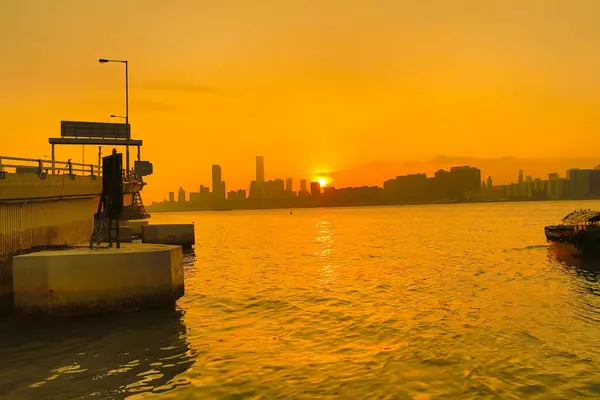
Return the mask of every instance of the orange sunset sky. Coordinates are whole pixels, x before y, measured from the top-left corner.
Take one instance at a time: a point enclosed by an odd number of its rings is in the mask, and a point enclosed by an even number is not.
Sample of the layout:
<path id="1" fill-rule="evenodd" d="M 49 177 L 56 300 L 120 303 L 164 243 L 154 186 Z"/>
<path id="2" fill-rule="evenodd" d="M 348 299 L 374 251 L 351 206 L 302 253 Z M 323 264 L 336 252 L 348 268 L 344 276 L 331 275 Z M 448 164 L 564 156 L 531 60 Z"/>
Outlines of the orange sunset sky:
<path id="1" fill-rule="evenodd" d="M 60 135 L 60 120 L 110 121 L 109 114 L 124 114 L 124 70 L 121 64 L 98 64 L 98 57 L 130 60 L 130 119 L 133 137 L 145 140 L 142 156 L 154 163 L 155 172 L 143 194 L 146 201 L 161 200 L 181 185 L 189 192 L 210 183 L 211 164 L 221 164 L 228 189 L 246 188 L 254 177 L 255 155 L 265 156 L 266 178 L 313 178 L 321 172 L 331 175 L 336 186 L 380 184 L 387 178 L 408 172 L 427 171 L 465 162 L 481 167 L 484 176 L 492 175 L 497 183 L 507 183 L 521 166 L 531 175 L 600 164 L 600 23 L 600 1 L 594 0 L 171 0 L 0 0 L 0 155 L 40 158 L 51 153 L 47 138 Z M 81 161 L 81 148 L 58 148 L 57 158 Z M 86 152 L 86 162 L 97 160 L 97 150 L 90 147 Z"/>

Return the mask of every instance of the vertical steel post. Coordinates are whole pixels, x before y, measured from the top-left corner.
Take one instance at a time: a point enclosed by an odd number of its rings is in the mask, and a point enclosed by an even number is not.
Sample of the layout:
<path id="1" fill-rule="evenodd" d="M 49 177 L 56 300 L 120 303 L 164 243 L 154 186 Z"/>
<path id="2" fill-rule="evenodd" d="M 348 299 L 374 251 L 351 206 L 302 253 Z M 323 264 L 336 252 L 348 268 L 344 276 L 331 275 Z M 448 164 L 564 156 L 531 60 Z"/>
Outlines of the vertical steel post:
<path id="1" fill-rule="evenodd" d="M 128 61 L 126 60 L 124 61 L 125 65 L 125 71 L 126 77 L 125 81 L 126 87 L 126 113 L 125 117 L 126 121 L 126 124 L 129 128 L 129 116 L 128 112 L 129 104 L 129 94 L 128 73 Z M 130 169 L 129 150 L 129 146 L 127 143 L 126 148 L 126 165 L 127 173 L 129 173 Z M 129 138 L 126 139 L 129 141 Z"/>

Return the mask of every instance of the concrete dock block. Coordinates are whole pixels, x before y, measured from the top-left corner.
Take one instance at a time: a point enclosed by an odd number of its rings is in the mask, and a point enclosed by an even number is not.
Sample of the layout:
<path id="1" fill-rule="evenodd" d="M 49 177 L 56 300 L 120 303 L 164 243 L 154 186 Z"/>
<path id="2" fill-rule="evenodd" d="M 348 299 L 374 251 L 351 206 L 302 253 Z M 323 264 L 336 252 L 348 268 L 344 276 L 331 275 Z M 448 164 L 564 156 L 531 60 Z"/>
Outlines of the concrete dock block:
<path id="1" fill-rule="evenodd" d="M 185 248 L 193 246 L 195 243 L 194 224 L 150 224 L 142 227 L 142 239 L 143 243 L 167 244 L 174 245 L 179 245 Z"/>
<path id="2" fill-rule="evenodd" d="M 119 233 L 120 241 L 124 243 L 128 243 L 132 242 L 133 236 L 133 229 L 131 226 L 127 225 L 121 225 L 119 228 Z"/>
<path id="3" fill-rule="evenodd" d="M 133 236 L 140 237 L 142 236 L 142 227 L 148 225 L 148 221 L 146 220 L 130 220 L 132 221 L 128 221 L 128 225 L 132 228 L 132 232 Z"/>
<path id="4" fill-rule="evenodd" d="M 15 311 L 23 313 L 42 313 L 54 315 L 67 315 L 171 305 L 184 294 L 184 280 L 182 262 L 182 249 L 178 246 L 146 244 L 122 244 L 120 249 L 112 248 L 92 249 L 84 248 L 56 251 L 45 251 L 13 257 L 13 290 Z"/>

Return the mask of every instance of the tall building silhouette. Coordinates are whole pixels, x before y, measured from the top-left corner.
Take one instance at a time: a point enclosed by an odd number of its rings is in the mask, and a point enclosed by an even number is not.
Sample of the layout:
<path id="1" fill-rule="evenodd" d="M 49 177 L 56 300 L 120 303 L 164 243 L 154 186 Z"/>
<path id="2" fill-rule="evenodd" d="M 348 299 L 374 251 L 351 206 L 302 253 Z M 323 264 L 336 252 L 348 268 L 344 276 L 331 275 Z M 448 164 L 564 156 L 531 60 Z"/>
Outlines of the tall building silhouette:
<path id="1" fill-rule="evenodd" d="M 263 156 L 262 156 L 257 156 L 256 159 L 256 183 L 261 184 L 265 182 L 264 158 Z"/>
<path id="2" fill-rule="evenodd" d="M 263 192 L 263 197 L 269 199 L 274 199 L 283 198 L 285 194 L 285 190 L 284 181 L 281 179 L 277 179 L 273 180 L 270 180 L 264 183 Z"/>
<path id="3" fill-rule="evenodd" d="M 320 196 L 321 192 L 321 187 L 319 182 L 311 182 L 311 186 L 310 184 L 311 190 L 311 195 L 314 196 Z"/>
<path id="4" fill-rule="evenodd" d="M 524 182 L 524 173 L 522 169 L 520 171 L 519 169 L 518 183 L 521 184 Z"/>
<path id="5" fill-rule="evenodd" d="M 292 192 L 293 190 L 293 183 L 292 178 L 287 178 L 285 184 L 285 191 L 288 192 Z"/>
<path id="6" fill-rule="evenodd" d="M 185 190 L 181 187 L 180 186 L 178 193 L 178 202 L 181 203 L 185 202 L 186 200 L 186 194 Z"/>
<path id="7" fill-rule="evenodd" d="M 307 181 L 306 179 L 302 179 L 300 182 L 300 191 L 303 192 L 307 192 Z"/>
<path id="8" fill-rule="evenodd" d="M 169 192 L 169 202 L 174 202 L 175 200 L 175 193 L 173 192 Z"/>
<path id="9" fill-rule="evenodd" d="M 481 171 L 477 168 L 469 166 L 462 166 L 458 167 L 452 167 L 450 170 L 451 184 L 451 198 L 462 198 L 467 192 L 479 192 L 481 189 Z"/>
<path id="10" fill-rule="evenodd" d="M 567 176 L 569 180 L 569 186 L 570 197 L 576 199 L 583 199 L 593 197 L 597 197 L 600 193 L 600 169 L 571 169 L 567 171 Z"/>
<path id="11" fill-rule="evenodd" d="M 218 198 L 225 199 L 225 191 L 224 182 L 222 181 L 221 166 L 219 165 L 212 165 L 212 186 L 213 194 L 214 198 Z"/>

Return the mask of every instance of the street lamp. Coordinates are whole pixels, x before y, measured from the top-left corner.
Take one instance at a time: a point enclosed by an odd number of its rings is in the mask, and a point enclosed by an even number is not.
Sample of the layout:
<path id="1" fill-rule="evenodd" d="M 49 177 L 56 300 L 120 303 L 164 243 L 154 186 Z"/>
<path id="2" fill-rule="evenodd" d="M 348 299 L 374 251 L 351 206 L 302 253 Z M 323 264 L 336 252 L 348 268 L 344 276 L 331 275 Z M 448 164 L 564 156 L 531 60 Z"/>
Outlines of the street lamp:
<path id="1" fill-rule="evenodd" d="M 137 160 L 140 161 L 141 161 L 140 146 L 137 146 Z M 119 116 L 117 115 L 111 114 L 110 117 L 113 118 L 118 118 L 125 119 L 127 118 L 123 116 Z"/>
<path id="2" fill-rule="evenodd" d="M 98 61 L 102 64 L 107 63 L 121 63 L 125 64 L 125 70 L 126 102 L 126 113 L 124 118 L 127 125 L 129 125 L 128 105 L 129 101 L 128 100 L 129 96 L 128 79 L 128 60 L 116 60 L 100 58 Z M 126 164 L 127 172 L 129 172 L 130 165 L 129 160 L 129 147 L 127 143 L 126 148 Z M 116 118 L 117 116 L 111 115 L 111 117 Z M 118 118 L 123 118 L 122 116 Z"/>

